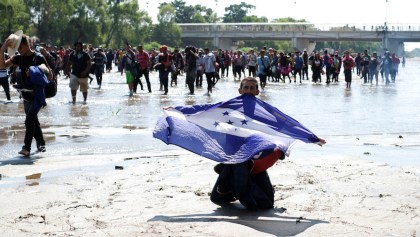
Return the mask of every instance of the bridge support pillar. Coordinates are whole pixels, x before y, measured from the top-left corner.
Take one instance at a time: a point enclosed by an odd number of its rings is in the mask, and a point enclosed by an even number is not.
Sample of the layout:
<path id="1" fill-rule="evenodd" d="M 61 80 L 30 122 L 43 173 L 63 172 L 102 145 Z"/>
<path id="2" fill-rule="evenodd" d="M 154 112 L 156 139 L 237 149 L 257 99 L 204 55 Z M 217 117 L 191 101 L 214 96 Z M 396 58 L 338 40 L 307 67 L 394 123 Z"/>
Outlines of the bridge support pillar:
<path id="1" fill-rule="evenodd" d="M 308 49 L 310 43 L 309 39 L 305 39 L 294 37 L 290 40 L 292 40 L 291 44 L 295 51 L 303 51 L 304 49 Z"/>
<path id="2" fill-rule="evenodd" d="M 405 48 L 404 47 L 404 42 L 400 40 L 394 39 L 384 38 L 382 42 L 383 47 L 385 51 L 390 51 L 391 53 L 395 53 L 396 55 L 400 57 L 403 56 Z"/>
<path id="3" fill-rule="evenodd" d="M 213 40 L 213 47 L 215 48 L 219 48 L 223 50 L 235 50 L 237 47 L 237 45 L 235 41 L 231 41 L 233 40 L 230 38 L 224 38 L 214 37 Z"/>

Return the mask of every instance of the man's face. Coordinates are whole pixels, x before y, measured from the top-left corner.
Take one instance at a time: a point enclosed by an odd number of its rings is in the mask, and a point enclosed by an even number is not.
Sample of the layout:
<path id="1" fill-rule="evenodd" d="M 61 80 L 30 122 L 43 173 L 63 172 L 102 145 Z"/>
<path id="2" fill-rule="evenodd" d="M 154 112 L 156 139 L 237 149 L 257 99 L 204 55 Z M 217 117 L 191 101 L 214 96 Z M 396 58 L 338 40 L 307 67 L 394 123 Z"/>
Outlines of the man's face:
<path id="1" fill-rule="evenodd" d="M 76 44 L 75 49 L 77 52 L 83 51 L 82 50 L 82 45 L 78 44 Z"/>
<path id="2" fill-rule="evenodd" d="M 18 52 L 22 54 L 23 47 L 21 43 L 18 48 Z"/>
<path id="3" fill-rule="evenodd" d="M 255 82 L 251 81 L 245 81 L 242 85 L 240 89 L 239 88 L 239 92 L 242 96 L 242 94 L 248 95 L 252 95 L 255 96 L 259 94 L 259 89 L 258 91 L 257 84 Z"/>

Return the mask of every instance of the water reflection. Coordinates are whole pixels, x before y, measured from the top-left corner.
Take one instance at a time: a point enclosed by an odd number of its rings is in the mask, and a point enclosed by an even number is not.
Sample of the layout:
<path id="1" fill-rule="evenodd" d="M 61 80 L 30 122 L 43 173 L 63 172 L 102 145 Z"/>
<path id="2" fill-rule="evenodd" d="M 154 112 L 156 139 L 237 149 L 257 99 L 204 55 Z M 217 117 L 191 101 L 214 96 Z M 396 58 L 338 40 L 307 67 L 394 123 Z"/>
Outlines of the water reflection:
<path id="1" fill-rule="evenodd" d="M 36 173 L 34 174 L 30 174 L 32 175 L 25 176 L 27 182 L 27 186 L 35 186 L 39 185 L 39 179 L 40 179 L 42 174 L 40 173 Z"/>
<path id="2" fill-rule="evenodd" d="M 351 88 L 346 88 L 344 91 L 344 96 L 346 99 L 346 102 L 349 102 L 350 100 L 346 98 L 349 98 L 350 98 L 352 94 L 352 92 Z"/>
<path id="3" fill-rule="evenodd" d="M 67 81 L 59 78 L 57 96 L 47 100 L 48 106 L 40 111 L 39 118 L 47 144 L 47 152 L 43 156 L 53 154 L 66 155 L 132 152 L 175 149 L 171 146 L 166 146 L 152 138 L 151 132 L 164 107 L 201 104 L 212 104 L 228 100 L 238 95 L 239 82 L 232 77 L 219 80 L 210 96 L 205 96 L 207 84 L 203 81 L 203 88 L 195 88 L 195 96 L 186 95 L 190 90 L 182 83 L 170 88 L 168 95 L 162 95 L 156 73 L 151 73 L 152 93 L 140 91 L 131 98 L 127 96 L 127 87 L 124 77 L 117 72 L 105 73 L 102 89 L 89 88 L 88 105 L 83 105 L 79 100 L 76 105 L 72 105 Z M 332 136 L 336 135 L 349 136 L 360 134 L 404 132 L 420 132 L 418 125 L 420 113 L 418 90 L 420 86 L 420 80 L 412 80 L 417 74 L 420 62 L 414 62 L 410 68 L 401 69 L 397 78 L 397 83 L 387 86 L 380 82 L 378 86 L 365 85 L 355 75 L 351 89 L 346 89 L 342 73 L 338 83 L 326 85 L 323 77 L 323 83 L 313 83 L 309 80 L 304 80 L 301 84 L 268 82 L 265 92 L 260 93 L 258 98 L 275 106 L 285 113 L 295 118 L 313 131 L 322 136 Z M 15 103 L 0 106 L 0 160 L 6 160 L 16 156 L 23 143 L 25 117 L 23 111 L 23 103 Z M 181 83 L 185 80 L 185 75 L 178 78 Z M 78 93 L 78 100 L 82 97 Z"/>
<path id="4" fill-rule="evenodd" d="M 270 95 L 269 94 L 265 92 L 261 92 L 259 96 L 260 99 L 264 101 L 270 101 L 271 99 Z"/>
<path id="5" fill-rule="evenodd" d="M 82 106 L 75 104 L 77 105 L 70 105 L 70 116 L 73 117 L 86 117 L 88 116 L 89 106 L 87 105 L 82 105 Z"/>

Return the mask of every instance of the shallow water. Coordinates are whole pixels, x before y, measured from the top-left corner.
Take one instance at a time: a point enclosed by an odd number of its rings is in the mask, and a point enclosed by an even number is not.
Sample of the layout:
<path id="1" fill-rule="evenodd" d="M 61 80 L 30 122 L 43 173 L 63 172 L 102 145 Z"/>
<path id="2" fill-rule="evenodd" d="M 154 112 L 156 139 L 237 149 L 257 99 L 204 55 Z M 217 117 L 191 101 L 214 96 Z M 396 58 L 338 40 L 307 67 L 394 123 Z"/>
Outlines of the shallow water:
<path id="1" fill-rule="evenodd" d="M 19 100 L 17 92 L 11 87 L 14 103 L 0 105 L 0 163 L 5 164 L 27 164 L 44 157 L 54 157 L 61 160 L 70 155 L 98 155 L 99 160 L 102 154 L 152 154 L 157 151 L 180 152 L 176 146 L 168 146 L 152 137 L 152 130 L 161 112 L 161 108 L 169 106 L 215 103 L 238 96 L 239 81 L 234 81 L 232 75 L 227 79 L 221 79 L 217 84 L 212 96 L 204 96 L 207 85 L 204 78 L 203 89 L 197 89 L 194 96 L 186 95 L 189 91 L 185 86 L 185 76 L 179 77 L 177 86 L 169 88 L 169 95 L 165 96 L 159 90 L 159 81 L 156 73 L 151 73 L 152 93 L 138 89 L 139 93 L 130 98 L 124 76 L 114 71 L 105 74 L 102 88 L 97 90 L 96 81 L 92 82 L 86 106 L 79 102 L 75 105 L 70 104 L 71 97 L 67 79 L 59 78 L 58 95 L 47 100 L 48 105 L 38 114 L 47 144 L 47 152 L 40 154 L 33 153 L 32 160 L 20 158 L 17 154 L 23 144 L 24 124 L 23 104 Z M 420 76 L 420 61 L 408 61 L 405 68 L 400 68 L 396 83 L 386 86 L 379 78 L 379 85 L 364 84 L 354 73 L 352 88 L 347 90 L 341 73 L 339 83 L 328 85 L 324 83 L 314 84 L 306 80 L 302 83 L 269 83 L 266 90 L 259 95 L 261 99 L 275 106 L 299 121 L 319 136 L 327 139 L 328 144 L 322 148 L 317 146 L 299 143 L 292 149 L 292 156 L 297 158 L 308 156 L 320 157 L 334 154 L 365 157 L 373 161 L 384 162 L 395 165 L 420 165 L 420 135 Z M 0 92 L 0 99 L 5 100 L 4 92 Z M 82 96 L 79 91 L 77 100 L 82 101 Z M 32 149 L 35 150 L 35 141 Z"/>

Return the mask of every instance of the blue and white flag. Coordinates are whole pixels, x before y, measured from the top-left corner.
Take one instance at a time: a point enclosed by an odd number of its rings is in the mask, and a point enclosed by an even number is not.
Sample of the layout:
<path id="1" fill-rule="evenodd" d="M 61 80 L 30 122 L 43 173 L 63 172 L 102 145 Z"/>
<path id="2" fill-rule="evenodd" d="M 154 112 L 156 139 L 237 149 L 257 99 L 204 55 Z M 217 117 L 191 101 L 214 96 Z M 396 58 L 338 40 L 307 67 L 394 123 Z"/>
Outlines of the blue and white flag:
<path id="1" fill-rule="evenodd" d="M 320 139 L 297 121 L 282 112 L 274 107 L 253 96 L 246 95 L 242 95 L 228 101 L 215 104 L 188 106 L 181 106 L 173 108 L 164 109 L 164 114 L 160 117 L 152 135 L 168 144 L 174 144 L 191 151 L 197 154 L 216 161 L 226 163 L 240 163 L 250 159 L 259 152 L 277 147 L 287 155 L 289 154 L 289 149 L 296 140 L 300 140 L 307 143 L 319 143 Z"/>

